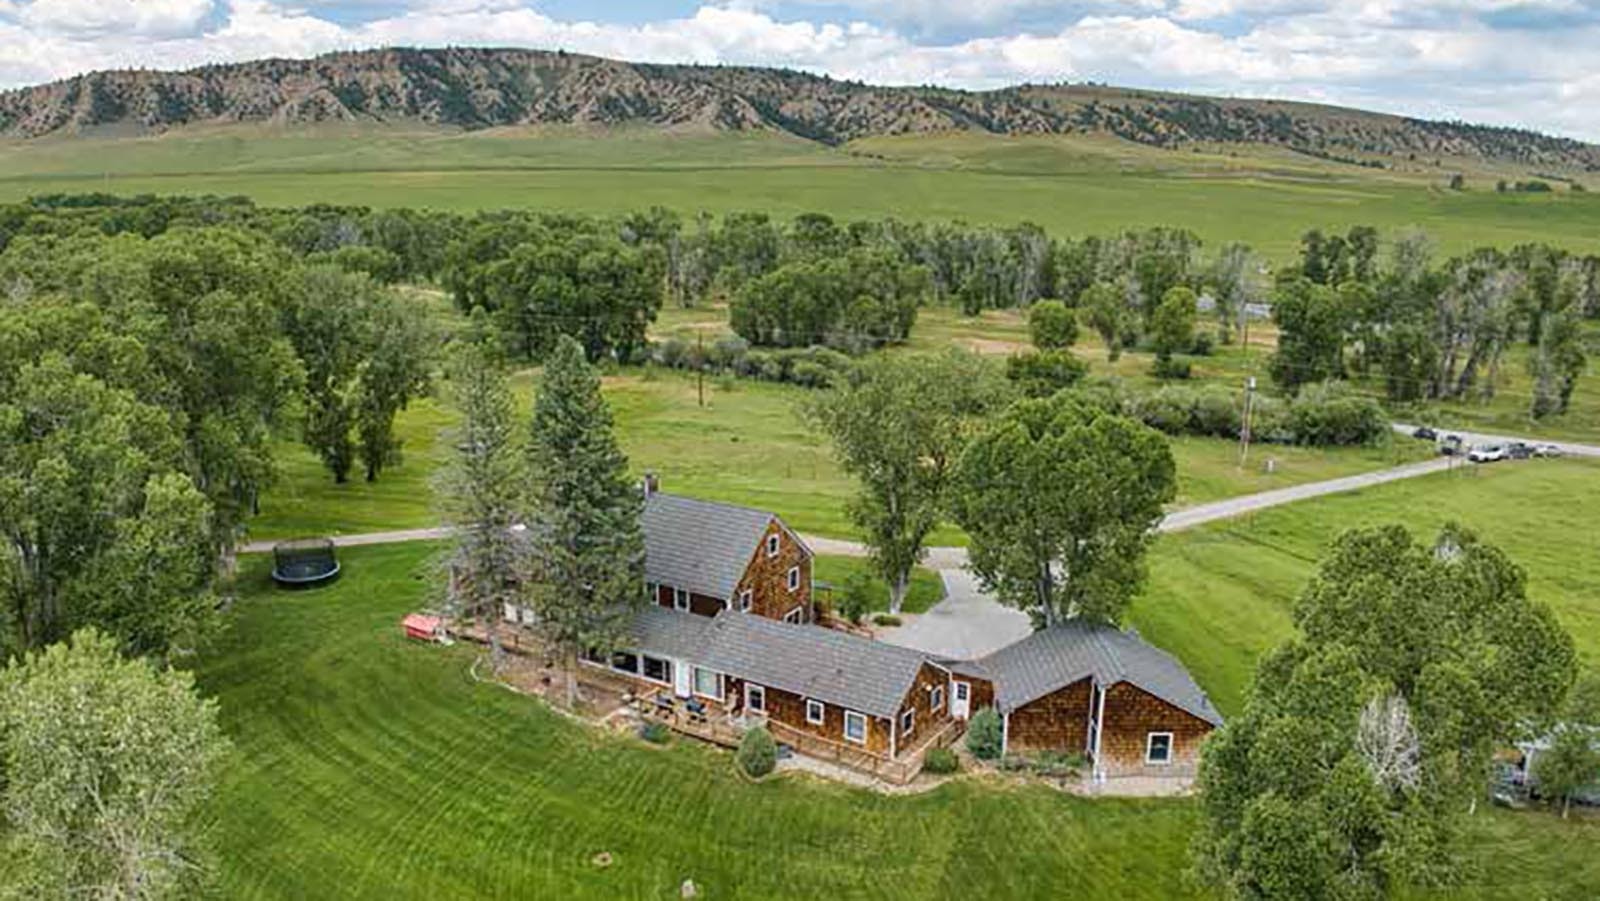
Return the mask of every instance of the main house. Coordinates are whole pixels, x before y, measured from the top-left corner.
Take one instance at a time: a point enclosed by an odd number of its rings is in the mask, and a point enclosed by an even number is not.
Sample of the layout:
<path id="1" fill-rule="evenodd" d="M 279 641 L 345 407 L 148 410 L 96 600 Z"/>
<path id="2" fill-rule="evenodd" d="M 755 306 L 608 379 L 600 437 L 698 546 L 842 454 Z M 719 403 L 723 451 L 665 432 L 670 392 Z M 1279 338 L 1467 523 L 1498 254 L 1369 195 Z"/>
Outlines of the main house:
<path id="1" fill-rule="evenodd" d="M 1041 631 L 976 661 L 957 661 L 817 625 L 812 596 L 812 552 L 798 534 L 771 512 L 666 494 L 648 476 L 641 522 L 646 551 L 645 575 L 652 604 L 636 614 L 623 647 L 613 654 L 586 654 L 585 664 L 625 678 L 659 703 L 696 710 L 696 721 L 738 729 L 764 724 L 781 743 L 907 779 L 928 748 L 952 741 L 975 711 L 992 706 L 1002 718 L 1004 751 L 1010 754 L 1049 752 L 1081 754 L 1092 762 L 1095 777 L 1193 775 L 1200 742 L 1222 719 L 1179 662 L 1131 633 L 1078 620 Z"/>

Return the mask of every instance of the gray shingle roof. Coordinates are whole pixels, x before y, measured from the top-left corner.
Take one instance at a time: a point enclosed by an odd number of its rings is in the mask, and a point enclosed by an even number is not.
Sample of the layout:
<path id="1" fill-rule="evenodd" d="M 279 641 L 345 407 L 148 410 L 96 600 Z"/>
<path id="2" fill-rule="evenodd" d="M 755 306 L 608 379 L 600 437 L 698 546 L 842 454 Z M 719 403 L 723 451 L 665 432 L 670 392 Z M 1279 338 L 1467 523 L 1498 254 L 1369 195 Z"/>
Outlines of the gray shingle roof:
<path id="1" fill-rule="evenodd" d="M 734 677 L 875 716 L 895 717 L 925 658 L 921 653 L 813 625 L 796 625 L 730 610 L 721 611 L 715 618 L 650 605 L 639 610 L 630 628 L 630 645 L 637 651 L 673 658 L 704 666 Z"/>
<path id="2" fill-rule="evenodd" d="M 723 611 L 714 618 L 715 632 L 703 664 L 740 678 L 876 716 L 895 717 L 926 657 L 919 652 L 813 625 L 794 625 L 734 611 Z"/>
<path id="3" fill-rule="evenodd" d="M 1123 680 L 1215 726 L 1223 723 L 1220 715 L 1184 667 L 1171 656 L 1130 633 L 1108 626 L 1074 620 L 1033 634 L 978 661 L 973 674 L 987 673 L 995 684 L 998 704 L 1002 712 L 1014 709 L 1091 675 L 1105 687 Z"/>
<path id="4" fill-rule="evenodd" d="M 717 598 L 731 599 L 735 589 L 774 515 L 765 511 L 666 494 L 657 491 L 645 500 L 641 521 L 646 551 L 646 580 Z"/>
<path id="5" fill-rule="evenodd" d="M 629 643 L 635 650 L 665 657 L 698 661 L 710 641 L 714 620 L 695 614 L 677 611 L 652 604 L 639 609 L 630 625 Z"/>

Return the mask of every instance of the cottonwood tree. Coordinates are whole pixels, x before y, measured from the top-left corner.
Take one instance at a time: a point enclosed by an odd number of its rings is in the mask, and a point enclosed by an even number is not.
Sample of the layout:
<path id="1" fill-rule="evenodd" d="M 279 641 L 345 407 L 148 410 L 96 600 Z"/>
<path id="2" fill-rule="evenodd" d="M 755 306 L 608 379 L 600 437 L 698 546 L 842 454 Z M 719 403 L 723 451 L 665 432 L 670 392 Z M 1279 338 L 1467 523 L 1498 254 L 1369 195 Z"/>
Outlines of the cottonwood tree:
<path id="1" fill-rule="evenodd" d="M 1038 301 L 1029 309 L 1028 318 L 1030 338 L 1035 348 L 1043 351 L 1067 349 L 1076 342 L 1078 333 L 1077 313 L 1060 300 L 1047 299 Z"/>
<path id="2" fill-rule="evenodd" d="M 1128 329 L 1129 310 L 1122 293 L 1116 285 L 1099 281 L 1084 291 L 1077 304 L 1090 325 L 1100 336 L 1107 349 L 1108 360 L 1114 362 L 1120 358 L 1123 348 L 1123 337 Z"/>
<path id="3" fill-rule="evenodd" d="M 1150 330 L 1153 347 L 1158 361 L 1169 361 L 1175 353 L 1186 351 L 1193 345 L 1197 298 L 1190 288 L 1180 285 L 1168 290 L 1151 316 Z"/>
<path id="4" fill-rule="evenodd" d="M 1222 248 L 1212 265 L 1207 279 L 1210 285 L 1215 303 L 1214 311 L 1222 344 L 1231 343 L 1236 330 L 1241 328 L 1250 306 L 1261 303 L 1267 296 L 1266 277 L 1262 274 L 1264 265 L 1247 244 L 1231 243 Z"/>
<path id="5" fill-rule="evenodd" d="M 1568 817 L 1573 796 L 1582 789 L 1600 783 L 1600 675 L 1590 675 L 1574 685 L 1560 716 L 1549 737 L 1549 747 L 1537 753 L 1534 761 L 1533 774 L 1540 792 L 1546 797 L 1560 801 L 1562 818 Z"/>
<path id="6" fill-rule="evenodd" d="M 983 426 L 964 449 L 957 465 L 951 505 L 957 522 L 970 535 L 971 568 L 985 588 L 1005 603 L 1031 613 L 1037 625 L 1051 626 L 1074 616 L 1117 624 L 1144 577 L 1143 555 L 1164 505 L 1175 493 L 1175 466 L 1166 440 L 1157 432 L 1133 420 L 1107 412 L 1065 391 L 1047 400 L 1021 400 Z"/>
<path id="7" fill-rule="evenodd" d="M 1550 723 L 1575 675 L 1573 643 L 1547 606 L 1526 598 L 1524 575 L 1502 552 L 1451 525 L 1430 545 L 1420 544 L 1402 527 L 1355 530 L 1341 535 L 1293 609 L 1299 634 L 1263 658 L 1243 713 L 1212 735 L 1204 747 L 1198 781 L 1204 825 L 1195 842 L 1197 869 L 1209 882 L 1250 898 L 1333 898 L 1389 895 L 1411 887 L 1447 883 L 1456 869 L 1458 827 L 1485 786 L 1493 750 L 1529 729 Z"/>
<path id="8" fill-rule="evenodd" d="M 1270 373 L 1277 384 L 1292 393 L 1302 385 L 1344 377 L 1343 351 L 1348 318 L 1336 290 L 1302 277 L 1281 282 L 1274 295 L 1273 317 L 1280 330 L 1278 347 L 1269 364 Z"/>
<path id="9" fill-rule="evenodd" d="M 0 893 L 18 897 L 164 898 L 192 894 L 202 887 L 207 874 L 202 811 L 229 746 L 218 723 L 216 702 L 198 697 L 191 674 L 120 657 L 114 638 L 86 629 L 69 640 L 13 661 L 0 676 L 0 839 L 8 864 L 0 870 Z"/>
<path id="10" fill-rule="evenodd" d="M 1002 405 L 1006 387 L 990 364 L 974 355 L 953 350 L 943 354 L 868 358 L 836 388 L 819 396 L 808 408 L 809 417 L 831 438 L 842 467 L 858 480 L 858 490 L 848 504 L 848 514 L 865 536 L 872 566 L 890 587 L 890 613 L 899 613 L 908 590 L 911 571 L 925 555 L 926 538 L 944 518 L 953 467 L 978 418 Z"/>
<path id="11" fill-rule="evenodd" d="M 577 703 L 577 658 L 586 651 L 611 652 L 624 637 L 634 612 L 645 603 L 644 548 L 640 524 L 641 492 L 628 476 L 626 461 L 613 434 L 612 417 L 602 396 L 599 375 L 586 363 L 581 345 L 565 336 L 559 340 L 546 364 L 534 408 L 527 461 L 532 488 L 527 533 L 532 553 L 528 597 L 543 637 L 567 657 L 567 704 Z"/>
<path id="12" fill-rule="evenodd" d="M 450 384 L 462 419 L 455 435 L 455 458 L 441 478 L 448 514 L 457 529 L 451 564 L 451 603 L 459 613 L 476 618 L 489 640 L 493 664 L 498 667 L 504 658 L 497 625 L 507 605 L 519 599 L 519 585 L 528 577 L 527 548 L 512 528 L 520 523 L 525 507 L 525 465 L 514 414 L 514 403 L 503 366 L 496 350 L 498 340 L 486 326 L 484 313 L 475 311 L 472 334 L 456 349 L 450 367 Z"/>

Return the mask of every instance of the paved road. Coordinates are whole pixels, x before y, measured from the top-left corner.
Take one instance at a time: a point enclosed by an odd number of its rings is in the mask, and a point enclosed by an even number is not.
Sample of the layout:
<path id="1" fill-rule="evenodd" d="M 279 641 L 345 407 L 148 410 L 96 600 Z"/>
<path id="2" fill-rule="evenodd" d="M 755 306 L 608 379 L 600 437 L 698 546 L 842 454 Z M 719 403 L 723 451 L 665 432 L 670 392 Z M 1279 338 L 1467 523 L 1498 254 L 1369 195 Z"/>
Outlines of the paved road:
<path id="1" fill-rule="evenodd" d="M 1600 446 L 1535 438 L 1488 434 L 1440 427 L 1436 429 L 1441 435 L 1457 435 L 1470 446 L 1519 442 L 1536 445 L 1552 444 L 1568 455 L 1588 457 L 1600 457 Z M 1417 429 L 1416 425 L 1396 422 L 1392 424 L 1394 430 L 1399 434 L 1410 435 Z"/>

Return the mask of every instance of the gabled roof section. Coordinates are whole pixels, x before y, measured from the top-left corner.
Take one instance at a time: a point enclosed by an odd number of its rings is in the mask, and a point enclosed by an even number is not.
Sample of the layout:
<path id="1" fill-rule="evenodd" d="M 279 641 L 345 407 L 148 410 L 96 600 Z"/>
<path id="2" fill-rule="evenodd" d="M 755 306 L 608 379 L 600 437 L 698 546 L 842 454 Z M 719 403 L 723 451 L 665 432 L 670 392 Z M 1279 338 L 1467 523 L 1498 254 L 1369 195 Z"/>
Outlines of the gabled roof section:
<path id="1" fill-rule="evenodd" d="M 719 613 L 712 621 L 713 635 L 700 663 L 732 676 L 879 717 L 893 718 L 900 708 L 926 658 L 920 652 L 813 625 L 796 625 L 730 610 Z"/>
<path id="2" fill-rule="evenodd" d="M 638 608 L 630 625 L 627 644 L 635 650 L 660 656 L 697 661 L 702 657 L 709 644 L 713 629 L 713 620 L 701 615 L 669 609 L 652 604 Z"/>
<path id="3" fill-rule="evenodd" d="M 970 671 L 987 674 L 995 683 L 998 707 L 1008 712 L 1086 677 L 1093 677 L 1104 687 L 1125 681 L 1213 725 L 1222 725 L 1222 718 L 1185 668 L 1171 656 L 1130 633 L 1100 624 L 1074 620 L 1038 632 L 975 662 Z"/>
<path id="4" fill-rule="evenodd" d="M 772 513 L 755 509 L 655 492 L 645 499 L 641 520 L 646 552 L 646 580 L 717 598 L 731 599 L 769 524 L 778 518 Z"/>

